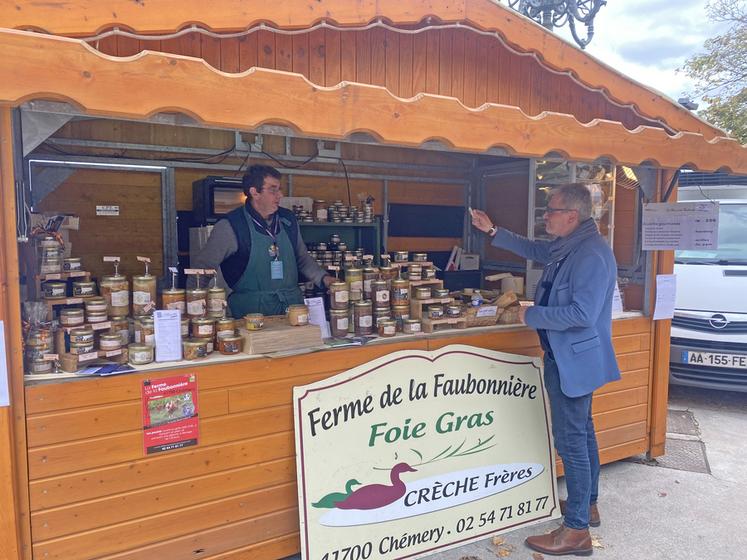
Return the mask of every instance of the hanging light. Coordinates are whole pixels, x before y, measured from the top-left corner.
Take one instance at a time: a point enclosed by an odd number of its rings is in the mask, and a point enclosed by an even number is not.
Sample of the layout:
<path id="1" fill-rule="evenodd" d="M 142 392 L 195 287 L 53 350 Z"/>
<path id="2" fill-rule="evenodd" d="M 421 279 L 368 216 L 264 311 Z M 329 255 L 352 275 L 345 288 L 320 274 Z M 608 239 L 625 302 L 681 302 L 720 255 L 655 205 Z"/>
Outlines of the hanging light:
<path id="1" fill-rule="evenodd" d="M 594 34 L 594 28 L 593 21 L 600 8 L 606 4 L 606 0 L 508 0 L 509 6 L 524 15 L 536 21 L 549 30 L 568 24 L 572 35 L 577 44 L 583 49 L 591 40 Z M 586 28 L 586 38 L 582 39 L 577 32 L 576 24 L 583 24 Z"/>

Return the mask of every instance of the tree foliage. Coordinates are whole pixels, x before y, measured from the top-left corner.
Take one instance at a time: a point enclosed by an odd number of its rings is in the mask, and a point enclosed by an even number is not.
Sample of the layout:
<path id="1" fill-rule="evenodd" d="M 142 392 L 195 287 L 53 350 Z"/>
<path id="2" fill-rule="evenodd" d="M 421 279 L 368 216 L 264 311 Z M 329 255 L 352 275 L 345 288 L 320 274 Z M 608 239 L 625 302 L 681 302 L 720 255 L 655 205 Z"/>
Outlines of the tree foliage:
<path id="1" fill-rule="evenodd" d="M 683 68 L 684 72 L 695 81 L 695 94 L 703 99 L 708 106 L 699 113 L 704 119 L 729 132 L 743 144 L 747 143 L 747 0 L 712 0 L 708 3 L 707 10 L 709 19 L 729 25 L 726 31 L 706 41 L 702 52 L 688 59 Z"/>

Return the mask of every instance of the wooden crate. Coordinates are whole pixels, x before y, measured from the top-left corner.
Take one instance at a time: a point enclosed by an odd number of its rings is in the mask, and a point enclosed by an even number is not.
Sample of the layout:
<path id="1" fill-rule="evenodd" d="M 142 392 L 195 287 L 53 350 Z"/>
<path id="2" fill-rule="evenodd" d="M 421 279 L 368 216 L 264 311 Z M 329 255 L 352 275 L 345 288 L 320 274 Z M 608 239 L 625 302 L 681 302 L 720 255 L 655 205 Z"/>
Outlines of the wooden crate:
<path id="1" fill-rule="evenodd" d="M 442 298 L 416 299 L 410 299 L 410 318 L 419 320 L 427 315 L 424 310 L 428 305 L 435 304 L 448 304 L 454 301 L 452 297 L 446 297 Z"/>
<path id="2" fill-rule="evenodd" d="M 265 317 L 265 323 L 263 329 L 250 331 L 242 327 L 238 331 L 244 339 L 244 354 L 265 354 L 283 351 L 289 351 L 322 346 L 321 329 L 316 325 L 291 326 L 285 316 Z"/>
<path id="3" fill-rule="evenodd" d="M 455 328 L 459 329 L 463 329 L 467 327 L 467 321 L 465 317 L 453 318 L 431 319 L 427 318 L 421 319 L 422 329 L 424 333 L 432 333 L 436 330 Z"/>

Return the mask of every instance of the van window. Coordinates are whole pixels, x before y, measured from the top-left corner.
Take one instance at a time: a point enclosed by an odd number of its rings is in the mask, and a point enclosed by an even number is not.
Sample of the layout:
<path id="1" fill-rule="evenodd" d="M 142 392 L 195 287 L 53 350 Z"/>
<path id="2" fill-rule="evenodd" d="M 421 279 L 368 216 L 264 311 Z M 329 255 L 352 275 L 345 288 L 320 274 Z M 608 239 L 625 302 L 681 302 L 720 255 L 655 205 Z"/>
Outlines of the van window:
<path id="1" fill-rule="evenodd" d="M 675 258 L 677 262 L 691 264 L 747 264 L 747 204 L 728 204 L 720 203 L 719 211 L 718 249 L 702 250 L 684 250 L 675 252 Z"/>

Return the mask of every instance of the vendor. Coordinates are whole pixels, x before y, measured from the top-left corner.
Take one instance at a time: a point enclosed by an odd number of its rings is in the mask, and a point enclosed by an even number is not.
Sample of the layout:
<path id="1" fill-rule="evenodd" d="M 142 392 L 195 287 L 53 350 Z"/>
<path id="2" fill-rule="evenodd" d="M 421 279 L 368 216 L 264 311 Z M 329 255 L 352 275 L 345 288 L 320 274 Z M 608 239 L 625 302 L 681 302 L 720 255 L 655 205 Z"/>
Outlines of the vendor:
<path id="1" fill-rule="evenodd" d="M 263 165 L 252 165 L 243 177 L 243 189 L 247 199 L 245 205 L 234 210 L 216 224 L 205 246 L 191 263 L 192 268 L 221 269 L 224 279 L 232 291 L 227 301 L 233 317 L 239 318 L 249 313 L 261 313 L 267 315 L 283 314 L 289 305 L 303 303 L 303 296 L 299 287 L 299 274 L 319 286 L 328 287 L 334 279 L 325 273 L 308 253 L 295 216 L 291 211 L 279 206 L 282 195 L 280 180 L 282 176 L 275 168 Z"/>

